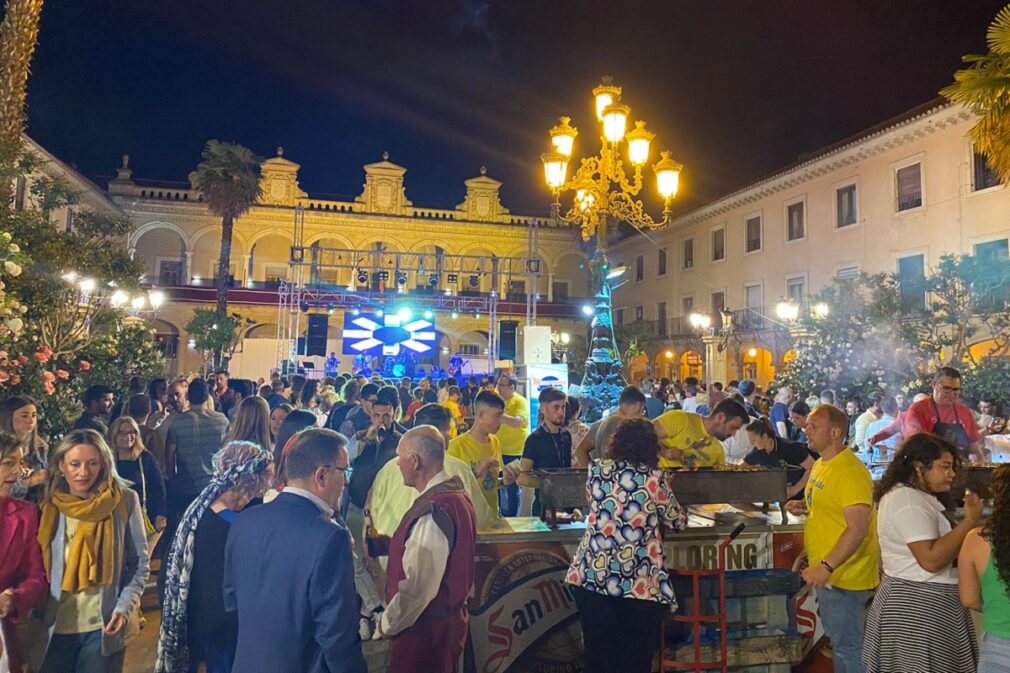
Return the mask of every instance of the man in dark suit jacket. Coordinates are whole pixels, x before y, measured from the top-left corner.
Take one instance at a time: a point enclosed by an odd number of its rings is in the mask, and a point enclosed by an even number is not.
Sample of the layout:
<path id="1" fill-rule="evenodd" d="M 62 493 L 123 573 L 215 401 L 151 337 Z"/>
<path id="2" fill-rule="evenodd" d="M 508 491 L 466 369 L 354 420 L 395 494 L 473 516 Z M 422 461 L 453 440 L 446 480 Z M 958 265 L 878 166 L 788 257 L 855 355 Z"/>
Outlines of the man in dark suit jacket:
<path id="1" fill-rule="evenodd" d="M 233 671 L 244 673 L 367 673 L 359 639 L 358 601 L 354 588 L 350 534 L 335 512 L 346 480 L 348 461 L 344 438 L 332 430 L 317 428 L 301 432 L 284 460 L 289 484 L 273 502 L 241 512 L 230 528 L 225 552 L 224 599 L 226 610 L 239 612 L 239 635 Z"/>

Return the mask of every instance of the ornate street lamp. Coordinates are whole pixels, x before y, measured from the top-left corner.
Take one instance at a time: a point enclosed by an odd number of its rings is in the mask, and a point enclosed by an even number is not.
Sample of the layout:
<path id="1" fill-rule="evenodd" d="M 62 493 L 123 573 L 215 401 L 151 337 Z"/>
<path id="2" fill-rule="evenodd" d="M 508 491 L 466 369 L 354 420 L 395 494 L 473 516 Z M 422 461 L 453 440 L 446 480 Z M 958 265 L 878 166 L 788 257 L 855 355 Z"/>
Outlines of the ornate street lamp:
<path id="1" fill-rule="evenodd" d="M 598 400 L 605 407 L 615 403 L 625 380 L 613 330 L 611 292 L 616 270 L 611 267 L 608 258 L 608 235 L 619 222 L 626 222 L 638 229 L 646 230 L 664 227 L 670 223 L 672 199 L 677 195 L 682 165 L 671 159 L 668 151 L 661 152 L 661 158 L 653 167 L 657 189 L 664 203 L 662 220 L 655 220 L 645 211 L 642 201 L 636 199 L 643 186 L 642 168 L 647 164 L 654 134 L 645 129 L 645 121 L 636 121 L 631 131 L 627 130 L 630 108 L 620 100 L 622 91 L 609 77 L 593 90 L 597 119 L 600 123 L 600 150 L 596 156 L 582 158 L 578 169 L 569 180 L 567 174 L 578 130 L 570 125 L 570 117 L 561 117 L 559 124 L 550 130 L 552 150 L 541 155 L 547 185 L 555 196 L 551 214 L 558 221 L 579 226 L 582 239 L 587 242 L 595 236 L 595 248 L 589 264 L 593 279 L 594 301 L 590 344 L 582 384 L 572 391 L 577 395 Z M 563 215 L 559 196 L 565 192 L 574 192 L 571 207 Z M 622 155 L 623 140 L 627 146 L 627 165 Z M 632 175 L 626 169 L 630 163 Z"/>

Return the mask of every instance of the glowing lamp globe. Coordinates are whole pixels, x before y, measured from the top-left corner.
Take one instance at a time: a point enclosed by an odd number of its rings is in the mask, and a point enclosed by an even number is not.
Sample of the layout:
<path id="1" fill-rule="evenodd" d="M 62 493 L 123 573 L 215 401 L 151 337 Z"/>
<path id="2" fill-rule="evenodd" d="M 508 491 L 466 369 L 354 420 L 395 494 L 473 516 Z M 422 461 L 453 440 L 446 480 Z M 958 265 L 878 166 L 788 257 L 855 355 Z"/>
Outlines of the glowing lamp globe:
<path id="1" fill-rule="evenodd" d="M 646 130 L 644 121 L 636 121 L 634 129 L 627 133 L 628 149 L 629 159 L 633 165 L 638 166 L 645 164 L 648 160 L 650 144 L 654 138 L 654 134 Z"/>
<path id="2" fill-rule="evenodd" d="M 654 165 L 653 169 L 656 175 L 657 181 L 657 187 L 660 194 L 665 200 L 673 199 L 677 194 L 679 187 L 679 176 L 684 166 L 670 158 L 670 152 L 665 150 L 661 152 L 661 160 Z"/>
<path id="3" fill-rule="evenodd" d="M 612 103 L 603 110 L 603 119 L 602 117 L 604 137 L 610 142 L 616 143 L 621 141 L 625 135 L 627 119 L 630 113 L 630 107 L 620 103 Z"/>
<path id="4" fill-rule="evenodd" d="M 557 152 L 568 158 L 572 155 L 574 140 L 578 134 L 578 130 L 570 125 L 570 117 L 562 116 L 559 124 L 553 127 L 550 132 L 552 145 Z"/>
<path id="5" fill-rule="evenodd" d="M 541 155 L 541 159 L 544 165 L 545 177 L 546 182 L 549 187 L 554 190 L 560 189 L 565 182 L 567 170 L 567 160 L 565 156 L 559 152 L 555 151 L 551 151 Z"/>
<path id="6" fill-rule="evenodd" d="M 601 84 L 593 90 L 596 112 L 598 120 L 603 121 L 603 114 L 605 109 L 610 105 L 620 99 L 621 91 L 620 87 L 608 84 Z"/>

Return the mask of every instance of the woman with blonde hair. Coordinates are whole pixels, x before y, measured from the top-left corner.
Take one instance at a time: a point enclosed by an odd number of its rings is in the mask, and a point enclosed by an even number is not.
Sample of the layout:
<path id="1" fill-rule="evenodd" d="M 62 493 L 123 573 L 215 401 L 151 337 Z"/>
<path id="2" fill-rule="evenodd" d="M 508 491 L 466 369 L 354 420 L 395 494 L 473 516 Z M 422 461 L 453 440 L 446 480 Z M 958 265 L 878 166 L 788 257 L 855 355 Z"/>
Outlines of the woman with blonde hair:
<path id="1" fill-rule="evenodd" d="M 21 439 L 24 456 L 23 461 L 28 470 L 12 488 L 12 497 L 26 499 L 36 503 L 41 501 L 47 476 L 46 470 L 48 454 L 48 445 L 38 432 L 38 405 L 32 398 L 20 395 L 9 397 L 0 404 L 0 429 Z"/>
<path id="2" fill-rule="evenodd" d="M 107 440 L 116 455 L 116 467 L 120 477 L 132 483 L 132 488 L 140 497 L 149 550 L 153 550 L 167 524 L 167 497 L 164 476 L 156 458 L 144 445 L 140 427 L 131 416 L 120 416 L 110 424 Z"/>
<path id="3" fill-rule="evenodd" d="M 222 592 L 225 544 L 230 526 L 236 514 L 252 501 L 263 496 L 273 478 L 273 454 L 255 443 L 244 441 L 229 441 L 213 458 L 215 472 L 212 480 L 185 512 L 171 546 L 162 583 L 165 587 L 156 673 L 189 673 L 202 663 L 208 673 L 231 673 L 237 639 L 237 613 L 225 611 Z"/>
<path id="4" fill-rule="evenodd" d="M 266 400 L 257 396 L 244 398 L 240 403 L 230 429 L 224 440 L 225 443 L 236 441 L 243 441 L 255 443 L 265 450 L 272 451 L 272 444 L 270 428 L 270 410 Z"/>
<path id="5" fill-rule="evenodd" d="M 44 564 L 50 578 L 50 599 L 57 608 L 45 612 L 55 616 L 46 622 L 47 632 L 35 638 L 29 669 L 49 673 L 89 670 L 117 673 L 122 670 L 127 640 L 138 633 L 141 627 L 140 602 L 149 570 L 149 558 L 139 497 L 117 473 L 113 453 L 99 433 L 90 429 L 71 430 L 49 458 L 46 494 L 42 503 L 38 535 Z"/>

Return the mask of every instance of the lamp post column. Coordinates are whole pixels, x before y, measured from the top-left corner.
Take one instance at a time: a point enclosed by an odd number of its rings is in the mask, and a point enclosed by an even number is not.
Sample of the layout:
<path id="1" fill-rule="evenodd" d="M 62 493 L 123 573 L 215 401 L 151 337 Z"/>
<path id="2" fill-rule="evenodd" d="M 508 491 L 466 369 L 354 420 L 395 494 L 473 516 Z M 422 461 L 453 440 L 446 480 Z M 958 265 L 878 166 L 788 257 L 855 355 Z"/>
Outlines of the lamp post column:
<path id="1" fill-rule="evenodd" d="M 701 337 L 704 348 L 703 379 L 706 384 L 710 384 L 717 379 L 715 369 L 717 353 L 717 337 L 712 334 L 706 334 Z"/>

